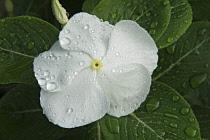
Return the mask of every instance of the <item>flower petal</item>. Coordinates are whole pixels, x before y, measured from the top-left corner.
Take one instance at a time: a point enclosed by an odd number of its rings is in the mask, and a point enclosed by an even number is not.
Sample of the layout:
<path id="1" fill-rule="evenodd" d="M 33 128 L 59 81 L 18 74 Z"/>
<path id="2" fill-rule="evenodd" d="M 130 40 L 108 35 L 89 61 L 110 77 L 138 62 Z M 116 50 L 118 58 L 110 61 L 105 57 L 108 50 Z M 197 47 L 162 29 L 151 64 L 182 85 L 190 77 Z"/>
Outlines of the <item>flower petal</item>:
<path id="1" fill-rule="evenodd" d="M 98 76 L 98 80 L 99 84 L 107 95 L 108 95 L 110 102 L 110 109 L 108 110 L 108 114 L 118 117 L 124 116 L 130 114 L 140 106 L 142 102 L 144 102 L 149 92 L 151 83 L 151 77 L 149 72 L 143 65 L 139 64 L 129 64 L 131 65 L 117 67 L 114 69 L 104 68 L 99 72 Z"/>
<path id="2" fill-rule="evenodd" d="M 69 86 L 64 90 L 60 92 L 49 92 L 42 90 L 41 93 L 41 105 L 45 114 L 51 122 L 65 128 L 72 128 L 85 125 L 95 121 L 99 119 L 104 116 L 107 111 L 109 107 L 109 102 L 107 99 L 107 97 L 97 83 L 96 79 L 95 81 L 96 72 L 88 68 L 82 71 L 81 72 L 74 80 L 70 86 Z"/>
<path id="3" fill-rule="evenodd" d="M 90 66 L 92 59 L 87 55 L 81 52 L 70 52 L 65 50 L 61 48 L 58 41 L 52 46 L 50 50 L 40 54 L 39 56 L 35 58 L 34 63 L 34 68 L 35 76 L 41 88 L 47 91 L 55 92 L 60 91 L 71 83 L 74 78 L 78 75 L 81 70 L 85 68 Z"/>
<path id="4" fill-rule="evenodd" d="M 59 38 L 60 43 L 63 48 L 69 50 L 74 50 L 83 51 L 87 53 L 93 57 L 91 58 L 98 59 L 101 57 L 106 53 L 109 41 L 109 39 L 111 32 L 113 28 L 113 25 L 111 25 L 107 22 L 102 22 L 100 19 L 93 15 L 91 15 L 87 13 L 82 12 L 82 13 L 75 14 L 68 22 L 64 27 L 60 33 Z"/>
<path id="5" fill-rule="evenodd" d="M 112 32 L 109 44 L 109 49 L 107 52 L 106 58 L 103 61 L 104 65 L 111 63 L 112 63 L 113 66 L 118 66 L 131 63 L 138 63 L 144 65 L 149 71 L 151 75 L 153 71 L 157 66 L 158 57 L 157 52 L 158 50 L 153 39 L 152 38 L 147 32 L 147 31 L 140 27 L 136 22 L 128 20 L 124 20 L 119 22 L 115 25 L 113 32 Z"/>

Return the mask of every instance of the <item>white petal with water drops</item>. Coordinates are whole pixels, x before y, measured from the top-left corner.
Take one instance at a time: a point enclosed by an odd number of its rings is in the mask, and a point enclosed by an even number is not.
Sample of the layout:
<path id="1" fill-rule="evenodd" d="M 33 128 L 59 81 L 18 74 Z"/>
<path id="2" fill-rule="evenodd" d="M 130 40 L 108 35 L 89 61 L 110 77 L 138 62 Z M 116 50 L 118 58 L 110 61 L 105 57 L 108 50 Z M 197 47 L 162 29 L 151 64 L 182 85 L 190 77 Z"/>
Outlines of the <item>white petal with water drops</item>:
<path id="1" fill-rule="evenodd" d="M 35 58 L 34 63 L 34 71 L 35 71 L 38 82 L 42 89 L 53 92 L 60 91 L 67 86 L 70 85 L 74 77 L 79 74 L 80 71 L 85 68 L 88 67 L 92 59 L 86 54 L 82 55 L 79 55 L 79 52 L 70 52 L 65 50 L 60 47 L 59 42 L 56 42 L 49 51 L 47 51 L 41 54 L 37 57 Z M 83 64 L 78 66 L 78 63 L 81 63 Z M 69 78 L 67 77 L 71 77 L 72 78 Z"/>
<path id="2" fill-rule="evenodd" d="M 90 69 L 86 69 L 80 72 L 80 73 L 71 84 L 72 85 L 68 86 L 65 90 L 59 92 L 55 92 L 53 93 L 48 91 L 42 90 L 41 93 L 41 105 L 45 113 L 49 120 L 53 122 L 53 123 L 65 128 L 72 128 L 85 125 L 95 121 L 99 119 L 104 116 L 109 108 L 109 102 L 107 97 L 102 90 L 95 79 L 96 75 L 96 71 L 94 71 Z M 54 115 L 52 114 L 56 114 L 56 116 Z"/>
<path id="3" fill-rule="evenodd" d="M 110 63 L 112 63 L 113 66 L 117 66 L 124 65 L 131 63 L 138 63 L 144 65 L 149 71 L 151 75 L 153 71 L 157 66 L 158 57 L 157 52 L 158 50 L 156 45 L 154 41 L 150 35 L 148 34 L 146 30 L 139 26 L 136 22 L 128 20 L 125 20 L 118 22 L 115 26 L 110 38 L 109 45 L 109 49 L 107 53 L 106 59 L 103 61 L 105 66 L 106 65 Z"/>
<path id="4" fill-rule="evenodd" d="M 112 67 L 111 64 L 109 65 L 102 68 L 102 69 L 99 73 L 97 78 L 100 86 L 101 86 L 104 91 L 108 96 L 110 101 L 110 109 L 108 110 L 108 114 L 113 115 L 111 116 L 119 117 L 127 115 L 131 113 L 137 109 L 146 98 L 149 93 L 149 91 L 151 83 L 151 77 L 149 72 L 143 65 L 137 64 L 131 64 L 118 67 L 115 67 L 114 71 L 110 71 L 110 66 Z"/>
<path id="5" fill-rule="evenodd" d="M 114 26 L 107 23 L 108 22 L 103 22 L 98 18 L 95 16 L 82 12 L 77 14 L 76 14 L 72 17 L 70 19 L 68 23 L 64 27 L 60 33 L 59 36 L 60 43 L 62 48 L 69 50 L 69 49 L 73 50 L 82 51 L 89 54 L 92 58 L 96 59 L 102 56 L 106 53 L 109 41 L 110 36 Z M 66 30 L 70 30 L 70 33 L 68 34 L 65 33 Z M 67 39 L 71 39 L 71 43 L 68 42 Z M 100 37 L 103 36 L 103 38 Z"/>

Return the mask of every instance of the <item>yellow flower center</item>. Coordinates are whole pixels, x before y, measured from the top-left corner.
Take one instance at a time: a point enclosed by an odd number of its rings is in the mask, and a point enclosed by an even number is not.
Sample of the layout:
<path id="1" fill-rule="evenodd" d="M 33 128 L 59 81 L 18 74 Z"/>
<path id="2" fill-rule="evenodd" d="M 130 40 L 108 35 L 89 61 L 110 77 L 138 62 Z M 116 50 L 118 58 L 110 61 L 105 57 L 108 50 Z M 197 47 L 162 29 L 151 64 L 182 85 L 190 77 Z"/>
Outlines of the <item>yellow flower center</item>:
<path id="1" fill-rule="evenodd" d="M 100 60 L 93 60 L 91 64 L 91 68 L 94 70 L 100 70 L 100 69 L 102 66 L 102 64 Z"/>

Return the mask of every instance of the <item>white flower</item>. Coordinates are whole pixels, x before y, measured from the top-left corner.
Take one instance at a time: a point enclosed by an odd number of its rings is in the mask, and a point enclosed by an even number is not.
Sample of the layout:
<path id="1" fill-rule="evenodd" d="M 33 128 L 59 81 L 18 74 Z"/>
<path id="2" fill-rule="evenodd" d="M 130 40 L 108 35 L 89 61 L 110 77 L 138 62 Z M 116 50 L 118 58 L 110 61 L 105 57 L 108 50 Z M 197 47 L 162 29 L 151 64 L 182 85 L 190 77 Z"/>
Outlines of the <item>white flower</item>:
<path id="1" fill-rule="evenodd" d="M 157 48 L 153 40 L 149 34 L 135 22 L 130 20 L 125 20 L 118 22 L 115 26 L 111 25 L 107 22 L 103 22 L 95 16 L 84 13 L 80 13 L 73 16 L 64 27 L 59 36 L 59 41 L 54 44 L 50 50 L 39 55 L 34 61 L 34 67 L 35 75 L 41 88 L 41 104 L 43 111 L 51 122 L 65 128 L 72 128 L 88 124 L 101 118 L 107 113 L 113 116 L 119 117 L 127 115 L 135 111 L 146 98 L 149 92 L 151 83 L 151 76 L 154 70 L 157 66 L 158 57 L 157 54 Z"/>

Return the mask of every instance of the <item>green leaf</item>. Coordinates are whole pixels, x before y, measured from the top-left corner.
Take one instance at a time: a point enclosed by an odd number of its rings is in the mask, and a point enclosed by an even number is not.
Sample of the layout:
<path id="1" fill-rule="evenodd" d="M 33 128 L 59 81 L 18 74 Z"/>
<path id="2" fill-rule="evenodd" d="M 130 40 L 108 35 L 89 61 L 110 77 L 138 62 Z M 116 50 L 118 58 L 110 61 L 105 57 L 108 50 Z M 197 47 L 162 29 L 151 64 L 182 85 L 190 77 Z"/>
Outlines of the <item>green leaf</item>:
<path id="1" fill-rule="evenodd" d="M 101 0 L 85 0 L 85 2 L 84 2 L 82 10 L 86 12 L 87 12 L 91 13 L 93 10 L 98 4 Z"/>
<path id="2" fill-rule="evenodd" d="M 204 138 L 206 140 L 210 140 L 210 126 L 209 128 L 210 124 L 210 107 L 206 107 L 192 106 L 192 108 L 196 116 L 196 117 L 198 120 L 200 127 L 201 134 L 202 138 Z"/>
<path id="3" fill-rule="evenodd" d="M 192 7 L 193 13 L 193 17 L 194 21 L 210 21 L 210 1 L 208 0 L 188 0 L 190 4 Z"/>
<path id="4" fill-rule="evenodd" d="M 163 140 L 167 139 L 174 140 L 188 139 L 193 140 L 198 140 L 200 137 L 200 135 L 198 123 L 191 109 L 189 104 L 185 101 L 183 97 L 179 95 L 176 91 L 164 84 L 158 82 L 154 82 L 151 87 L 151 91 L 145 102 L 142 104 L 138 110 L 128 116 L 119 118 L 114 117 L 107 115 L 103 118 L 97 122 L 92 124 L 89 129 L 87 140 Z"/>
<path id="5" fill-rule="evenodd" d="M 167 0 L 131 0 L 101 0 L 97 6 L 94 9 L 92 13 L 93 14 L 102 19 L 109 22 L 114 25 L 116 23 L 121 20 L 133 20 L 137 22 L 138 23 L 150 33 L 156 42 L 159 38 L 160 38 L 166 29 L 169 23 L 171 13 L 170 2 Z"/>
<path id="6" fill-rule="evenodd" d="M 210 72 L 210 66 L 209 68 L 210 62 L 210 23 L 206 22 L 198 22 L 192 24 L 185 34 L 175 43 L 165 49 L 159 50 L 159 58 L 158 67 L 155 71 L 153 75 L 153 81 L 160 81 L 176 89 L 179 93 L 184 94 L 190 93 L 202 85 L 208 77 Z"/>
<path id="7" fill-rule="evenodd" d="M 1 121 L 0 129 L 0 133 L 4 134 L 7 139 L 16 140 L 51 140 L 62 137 L 63 136 L 68 134 L 72 134 L 72 139 L 80 138 L 86 131 L 85 129 L 81 127 L 76 129 L 65 129 L 57 126 L 50 122 L 42 112 L 42 110 L 40 106 L 39 99 L 40 88 L 39 87 L 35 87 L 23 85 L 19 85 L 4 96 L 0 101 L 0 123 Z"/>
<path id="8" fill-rule="evenodd" d="M 57 40 L 58 36 L 58 31 L 55 27 L 44 21 L 34 17 L 22 16 L 23 17 L 7 18 L 0 21 L 0 61 L 1 65 L 0 66 L 0 84 L 18 83 L 31 84 L 36 82 L 32 68 L 33 68 L 33 62 L 34 58 L 40 53 L 49 49 L 53 43 Z"/>
<path id="9" fill-rule="evenodd" d="M 187 1 L 188 0 L 170 0 L 171 10 L 171 16 L 169 24 L 167 29 L 161 37 L 157 42 L 158 49 L 159 48 L 164 48 L 177 41 L 185 32 L 190 25 L 192 21 L 192 11 L 191 7 Z"/>
<path id="10" fill-rule="evenodd" d="M 210 108 L 210 79 L 207 80 L 201 85 L 202 86 L 191 93 L 186 95 L 185 94 L 185 98 L 190 104 L 191 105 L 206 106 L 209 106 Z"/>

